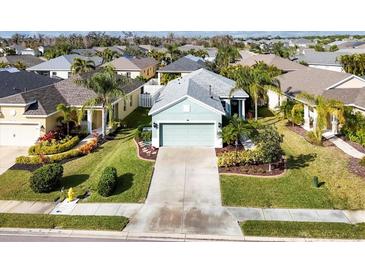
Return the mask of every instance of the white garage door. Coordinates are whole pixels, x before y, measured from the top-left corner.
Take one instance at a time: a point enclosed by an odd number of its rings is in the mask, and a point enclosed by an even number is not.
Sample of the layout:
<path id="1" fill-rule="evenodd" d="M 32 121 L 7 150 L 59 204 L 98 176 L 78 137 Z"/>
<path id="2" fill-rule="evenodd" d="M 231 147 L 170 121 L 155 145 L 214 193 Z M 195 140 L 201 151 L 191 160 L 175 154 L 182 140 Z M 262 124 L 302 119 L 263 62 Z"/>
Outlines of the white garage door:
<path id="1" fill-rule="evenodd" d="M 40 136 L 40 132 L 39 125 L 35 124 L 24 124 L 6 123 L 0 124 L 0 145 L 7 146 L 29 146 L 35 143 Z"/>

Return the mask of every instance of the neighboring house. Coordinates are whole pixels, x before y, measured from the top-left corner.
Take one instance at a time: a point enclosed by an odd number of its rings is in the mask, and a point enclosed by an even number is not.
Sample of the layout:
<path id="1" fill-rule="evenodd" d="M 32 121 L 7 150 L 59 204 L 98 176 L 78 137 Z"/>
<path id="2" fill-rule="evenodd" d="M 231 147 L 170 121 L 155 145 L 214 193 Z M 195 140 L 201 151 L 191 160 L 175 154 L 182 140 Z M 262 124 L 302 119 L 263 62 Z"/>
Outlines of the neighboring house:
<path id="1" fill-rule="evenodd" d="M 157 47 L 150 45 L 139 45 L 138 47 L 143 51 L 149 53 L 153 51 L 159 52 L 162 53 L 167 53 L 168 51 L 165 47 L 161 46 Z"/>
<path id="2" fill-rule="evenodd" d="M 0 145 L 17 146 L 27 146 L 32 144 L 41 136 L 54 128 L 57 124 L 58 118 L 62 116 L 62 113 L 57 111 L 57 105 L 61 103 L 78 108 L 80 108 L 89 100 L 95 98 L 96 94 L 93 90 L 86 88 L 75 83 L 74 79 L 69 79 L 60 81 L 53 83 L 57 80 L 29 72 L 23 72 L 23 73 L 36 75 L 40 79 L 47 79 L 54 82 L 43 84 L 40 88 L 35 87 L 30 90 L 21 92 L 7 91 L 4 97 L 0 98 L 0 109 L 2 114 L 0 117 Z M 124 79 L 127 81 L 120 87 L 126 94 L 125 99 L 123 96 L 116 98 L 112 104 L 114 119 L 122 120 L 134 110 L 138 107 L 138 103 L 143 83 L 137 80 L 131 79 Z M 93 129 L 101 133 L 103 128 L 107 128 L 108 114 L 100 106 L 86 107 L 86 114 L 81 124 L 88 133 L 92 133 Z"/>
<path id="3" fill-rule="evenodd" d="M 84 56 L 76 54 L 70 54 L 68 55 L 63 55 L 31 67 L 27 68 L 28 71 L 32 71 L 42 75 L 53 77 L 51 78 L 56 77 L 64 79 L 68 79 L 71 74 L 71 67 L 73 62 L 75 58 L 78 58 L 86 60 L 93 60 L 96 67 L 102 64 L 102 58 L 97 56 L 89 57 Z"/>
<path id="4" fill-rule="evenodd" d="M 183 57 L 182 57 L 174 62 L 173 62 L 166 66 L 159 68 L 157 72 L 158 74 L 158 82 L 161 83 L 161 74 L 166 73 L 176 74 L 179 76 L 184 76 L 194 71 L 198 70 L 202 68 L 206 68 L 205 62 L 202 58 L 191 55 L 187 55 Z"/>
<path id="5" fill-rule="evenodd" d="M 359 47 L 355 48 L 351 48 L 341 49 L 335 52 L 339 52 L 350 55 L 353 54 L 365 54 L 365 47 Z"/>
<path id="6" fill-rule="evenodd" d="M 141 58 L 135 57 L 120 57 L 110 62 L 104 64 L 103 66 L 107 66 L 111 65 L 119 75 L 124 75 L 130 78 L 134 79 L 139 76 L 144 78 L 149 79 L 155 76 L 158 63 L 155 59 L 148 57 Z"/>
<path id="7" fill-rule="evenodd" d="M 222 127 L 222 117 L 237 114 L 245 120 L 245 101 L 249 96 L 244 90 L 238 90 L 231 95 L 232 90 L 235 86 L 235 81 L 214 73 L 205 69 L 200 69 L 189 74 L 177 79 L 170 81 L 163 89 L 149 113 L 152 117 L 152 145 L 156 147 L 169 146 L 193 146 L 222 147 L 222 139 L 220 134 Z"/>
<path id="8" fill-rule="evenodd" d="M 311 50 L 305 50 L 300 54 L 295 56 L 294 60 L 297 62 L 302 62 L 307 63 L 309 67 L 327 70 L 341 72 L 343 72 L 343 68 L 340 62 L 339 61 L 340 56 L 348 54 L 343 52 L 338 51 L 334 52 L 319 52 Z"/>
<path id="9" fill-rule="evenodd" d="M 290 98 L 304 103 L 304 123 L 303 128 L 310 130 L 315 128 L 317 116 L 315 107 L 308 104 L 303 101 L 298 94 L 306 93 L 313 96 L 323 96 L 330 99 L 335 99 L 341 101 L 347 105 L 352 106 L 360 111 L 364 111 L 365 107 L 363 103 L 364 95 L 365 79 L 356 76 L 351 74 L 320 69 L 312 68 L 307 68 L 309 69 L 295 71 L 284 74 L 277 77 L 280 82 L 280 86 L 283 93 L 282 96 L 272 91 L 268 91 L 269 105 L 269 109 L 277 109 L 286 98 Z M 336 134 L 338 129 L 338 121 L 333 117 L 329 117 L 332 122 L 332 126 L 329 130 Z"/>
<path id="10" fill-rule="evenodd" d="M 337 47 L 340 49 L 348 49 L 357 48 L 357 47 L 365 45 L 365 42 L 361 41 L 341 41 L 342 43 L 337 44 Z"/>
<path id="11" fill-rule="evenodd" d="M 24 55 L 37 56 L 41 55 L 41 54 L 38 49 L 26 48 L 22 50 L 21 49 L 20 55 Z"/>
<path id="12" fill-rule="evenodd" d="M 124 51 L 126 47 L 124 46 L 111 46 L 109 47 L 93 47 L 92 50 L 94 50 L 98 53 L 100 53 L 104 51 L 105 49 L 109 49 L 114 52 L 116 52 L 120 55 L 123 55 L 124 53 Z"/>
<path id="13" fill-rule="evenodd" d="M 191 50 L 205 50 L 207 49 L 203 46 L 197 45 L 188 44 L 180 46 L 177 48 L 182 52 L 187 52 Z"/>
<path id="14" fill-rule="evenodd" d="M 274 54 L 259 54 L 255 55 L 251 55 L 235 63 L 244 66 L 252 66 L 259 62 L 262 62 L 270 66 L 272 65 L 285 72 L 294 71 L 303 69 L 307 69 L 307 67 L 305 66 L 289 60 L 290 59 L 283 58 Z"/>
<path id="15" fill-rule="evenodd" d="M 22 99 L 23 98 L 22 94 L 28 91 L 42 87 L 51 85 L 59 81 L 59 80 L 36 74 L 32 72 L 20 71 L 0 71 L 0 145 L 27 146 L 32 144 L 39 138 L 41 130 L 49 128 L 50 124 L 45 121 L 42 117 L 34 117 L 28 113 L 35 101 Z M 15 97 L 19 99 L 16 101 L 11 100 Z M 52 97 L 51 93 L 48 97 Z"/>
<path id="16" fill-rule="evenodd" d="M 23 46 L 15 44 L 12 45 L 8 47 L 11 48 L 15 50 L 16 55 L 21 55 L 22 52 L 25 48 Z"/>
<path id="17" fill-rule="evenodd" d="M 95 49 L 73 49 L 71 52 L 71 54 L 76 54 L 89 57 L 94 56 L 98 53 L 97 52 Z"/>
<path id="18" fill-rule="evenodd" d="M 296 46 L 300 48 L 309 48 L 309 46 L 314 45 L 316 43 L 308 39 L 304 38 L 300 38 L 298 39 L 292 39 L 288 41 L 288 45 L 291 47 L 295 47 Z"/>
<path id="19" fill-rule="evenodd" d="M 13 65 L 19 62 L 23 63 L 28 68 L 42 63 L 45 61 L 38 57 L 30 55 L 7 55 L 9 56 L 0 57 L 0 62 L 9 63 L 7 64 Z"/>

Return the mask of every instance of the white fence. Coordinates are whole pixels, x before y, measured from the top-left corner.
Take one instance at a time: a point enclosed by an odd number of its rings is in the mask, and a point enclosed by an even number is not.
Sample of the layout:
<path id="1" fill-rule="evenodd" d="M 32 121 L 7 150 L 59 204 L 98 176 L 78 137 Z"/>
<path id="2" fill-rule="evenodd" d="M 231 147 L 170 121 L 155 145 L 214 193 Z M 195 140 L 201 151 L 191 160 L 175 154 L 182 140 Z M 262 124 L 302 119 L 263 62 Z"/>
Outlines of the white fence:
<path id="1" fill-rule="evenodd" d="M 152 107 L 156 100 L 159 95 L 159 92 L 156 92 L 156 93 L 152 95 L 148 93 L 146 93 L 140 94 L 139 99 L 139 105 L 140 107 L 144 107 L 148 108 Z"/>

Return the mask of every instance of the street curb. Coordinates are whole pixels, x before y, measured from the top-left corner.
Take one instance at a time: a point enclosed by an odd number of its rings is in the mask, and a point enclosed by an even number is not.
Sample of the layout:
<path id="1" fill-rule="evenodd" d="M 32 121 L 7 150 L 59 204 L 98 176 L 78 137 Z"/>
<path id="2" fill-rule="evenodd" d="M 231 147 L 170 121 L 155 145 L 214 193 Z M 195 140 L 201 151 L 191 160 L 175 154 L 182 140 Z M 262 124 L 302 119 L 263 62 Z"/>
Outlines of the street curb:
<path id="1" fill-rule="evenodd" d="M 0 235 L 19 236 L 27 236 L 31 237 L 34 236 L 68 238 L 86 238 L 111 239 L 131 241 L 162 241 L 185 242 L 190 241 L 194 242 L 203 241 L 210 241 L 241 242 L 365 242 L 365 239 L 333 239 L 319 238 L 273 237 L 247 236 L 227 236 L 211 235 L 189 234 L 148 233 L 132 233 L 120 231 L 104 231 L 84 230 L 50 229 L 40 229 L 18 228 L 0 228 Z"/>

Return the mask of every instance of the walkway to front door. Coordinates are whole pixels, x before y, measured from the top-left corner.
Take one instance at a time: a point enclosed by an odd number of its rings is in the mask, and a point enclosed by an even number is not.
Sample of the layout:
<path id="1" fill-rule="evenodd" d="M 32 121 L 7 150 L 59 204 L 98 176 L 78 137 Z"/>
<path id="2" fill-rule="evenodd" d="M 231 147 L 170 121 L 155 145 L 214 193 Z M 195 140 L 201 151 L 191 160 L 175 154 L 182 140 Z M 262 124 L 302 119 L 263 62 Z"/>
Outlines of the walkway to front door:
<path id="1" fill-rule="evenodd" d="M 215 235 L 238 236 L 242 235 L 237 222 L 227 210 L 221 206 L 221 198 L 218 169 L 217 166 L 215 152 L 213 148 L 207 148 L 187 147 L 185 148 L 160 148 L 155 167 L 155 169 L 146 203 L 131 221 L 125 230 L 131 232 L 146 232 L 200 234 L 210 234 Z"/>

